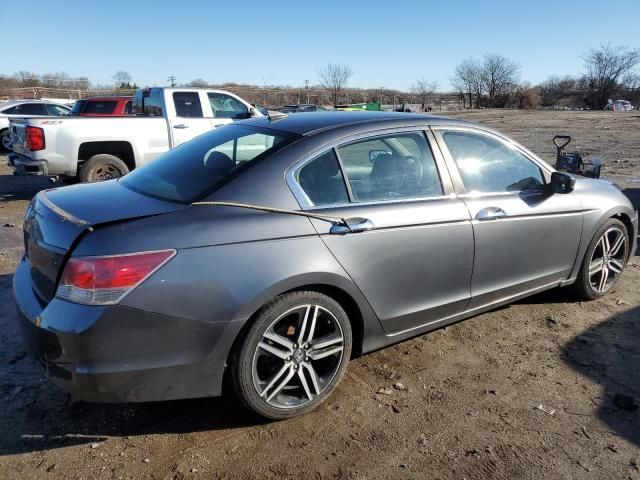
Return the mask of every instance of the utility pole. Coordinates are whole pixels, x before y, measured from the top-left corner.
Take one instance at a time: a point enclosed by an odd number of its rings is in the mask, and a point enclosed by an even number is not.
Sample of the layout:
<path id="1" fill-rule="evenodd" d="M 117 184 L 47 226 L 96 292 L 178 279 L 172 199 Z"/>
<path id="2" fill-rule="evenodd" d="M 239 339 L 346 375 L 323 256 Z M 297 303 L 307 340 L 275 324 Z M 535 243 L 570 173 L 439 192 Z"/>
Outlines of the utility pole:
<path id="1" fill-rule="evenodd" d="M 306 103 L 308 104 L 310 103 L 309 92 L 309 80 L 307 79 L 304 80 L 305 86 L 307 100 Z"/>
<path id="2" fill-rule="evenodd" d="M 176 79 L 175 75 L 170 75 L 167 79 L 168 82 L 170 82 L 172 88 L 173 87 L 176 85 Z"/>

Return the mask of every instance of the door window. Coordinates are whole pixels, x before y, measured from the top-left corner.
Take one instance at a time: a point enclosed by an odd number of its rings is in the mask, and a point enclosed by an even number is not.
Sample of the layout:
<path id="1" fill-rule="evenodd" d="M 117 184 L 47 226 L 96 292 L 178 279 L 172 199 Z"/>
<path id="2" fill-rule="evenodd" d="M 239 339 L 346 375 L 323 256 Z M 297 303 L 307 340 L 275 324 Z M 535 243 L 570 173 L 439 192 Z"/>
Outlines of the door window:
<path id="1" fill-rule="evenodd" d="M 433 156 L 423 132 L 410 132 L 378 137 L 352 143 L 338 148 L 339 155 L 355 202 L 365 202 L 443 196 L 442 186 Z"/>
<path id="2" fill-rule="evenodd" d="M 55 116 L 63 116 L 68 115 L 70 110 L 64 107 L 57 105 L 51 104 L 47 104 L 46 107 L 48 114 L 48 115 Z"/>
<path id="3" fill-rule="evenodd" d="M 238 119 L 249 118 L 249 113 L 248 108 L 240 101 L 228 95 L 217 93 L 208 93 L 208 97 L 210 102 L 214 118 Z"/>
<path id="4" fill-rule="evenodd" d="M 514 148 L 496 139 L 489 136 L 471 132 L 459 131 L 445 131 L 442 136 L 457 166 L 465 188 L 466 192 L 504 192 L 530 190 L 539 190 L 545 183 L 543 175 L 540 169 L 537 165 Z"/>
<path id="5" fill-rule="evenodd" d="M 125 115 L 131 115 L 132 113 L 132 101 L 127 101 L 125 105 L 124 112 Z"/>
<path id="6" fill-rule="evenodd" d="M 304 165 L 296 174 L 296 179 L 314 206 L 328 206 L 348 203 L 349 199 L 343 175 L 336 155 L 333 149 L 332 149 Z"/>
<path id="7" fill-rule="evenodd" d="M 175 106 L 177 117 L 189 117 L 202 118 L 203 114 L 198 92 L 173 92 L 173 99 Z"/>
<path id="8" fill-rule="evenodd" d="M 16 107 L 15 113 L 22 115 L 47 115 L 46 109 L 44 104 L 38 103 L 26 103 L 20 105 Z"/>

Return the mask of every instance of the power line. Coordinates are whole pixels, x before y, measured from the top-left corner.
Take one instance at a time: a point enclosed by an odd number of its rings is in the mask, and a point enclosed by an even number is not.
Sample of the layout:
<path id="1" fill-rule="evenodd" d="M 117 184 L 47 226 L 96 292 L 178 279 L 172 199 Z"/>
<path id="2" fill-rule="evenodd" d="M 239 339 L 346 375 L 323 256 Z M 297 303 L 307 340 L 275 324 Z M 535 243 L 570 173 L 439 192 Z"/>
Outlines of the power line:
<path id="1" fill-rule="evenodd" d="M 176 85 L 176 79 L 175 75 L 170 75 L 167 79 L 168 82 L 170 82 L 172 88 L 173 87 Z"/>

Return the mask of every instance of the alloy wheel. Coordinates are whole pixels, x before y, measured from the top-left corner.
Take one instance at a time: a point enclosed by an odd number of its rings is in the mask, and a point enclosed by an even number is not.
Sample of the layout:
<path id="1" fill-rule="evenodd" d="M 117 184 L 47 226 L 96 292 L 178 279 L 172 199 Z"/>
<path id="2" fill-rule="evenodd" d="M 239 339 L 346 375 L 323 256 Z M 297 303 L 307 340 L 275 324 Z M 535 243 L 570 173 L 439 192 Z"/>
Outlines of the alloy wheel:
<path id="1" fill-rule="evenodd" d="M 294 307 L 281 315 L 266 329 L 254 352 L 252 364 L 252 376 L 254 387 L 261 398 L 269 405 L 279 408 L 298 408 L 312 401 L 328 387 L 337 373 L 343 360 L 344 338 L 340 324 L 334 315 L 327 309 L 319 305 L 306 304 Z"/>
<path id="2" fill-rule="evenodd" d="M 11 150 L 12 144 L 11 137 L 9 134 L 5 134 L 1 136 L 2 147 L 6 150 Z"/>
<path id="3" fill-rule="evenodd" d="M 589 268 L 589 282 L 594 291 L 601 293 L 605 292 L 616 282 L 624 267 L 626 251 L 626 235 L 619 227 L 611 227 L 604 232 L 598 241 L 590 259 Z"/>

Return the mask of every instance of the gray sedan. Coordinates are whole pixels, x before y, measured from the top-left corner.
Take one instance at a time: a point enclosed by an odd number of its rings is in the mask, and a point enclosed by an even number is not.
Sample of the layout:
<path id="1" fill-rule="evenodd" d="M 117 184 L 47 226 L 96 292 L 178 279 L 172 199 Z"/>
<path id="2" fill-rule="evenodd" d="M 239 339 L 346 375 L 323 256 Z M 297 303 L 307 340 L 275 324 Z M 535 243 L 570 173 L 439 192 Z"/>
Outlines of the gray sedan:
<path id="1" fill-rule="evenodd" d="M 217 396 L 232 390 L 249 409 L 271 419 L 282 419 L 310 411 L 327 398 L 343 376 L 349 359 L 551 288 L 571 285 L 578 297 L 592 300 L 608 292 L 620 277 L 635 246 L 639 218 L 626 197 L 609 181 L 574 177 L 556 171 L 524 147 L 494 131 L 475 124 L 433 116 L 364 112 L 326 112 L 250 119 L 206 133 L 118 180 L 49 190 L 36 195 L 25 215 L 25 254 L 14 276 L 14 290 L 25 340 L 50 377 L 78 399 L 107 402 L 126 402 Z"/>

